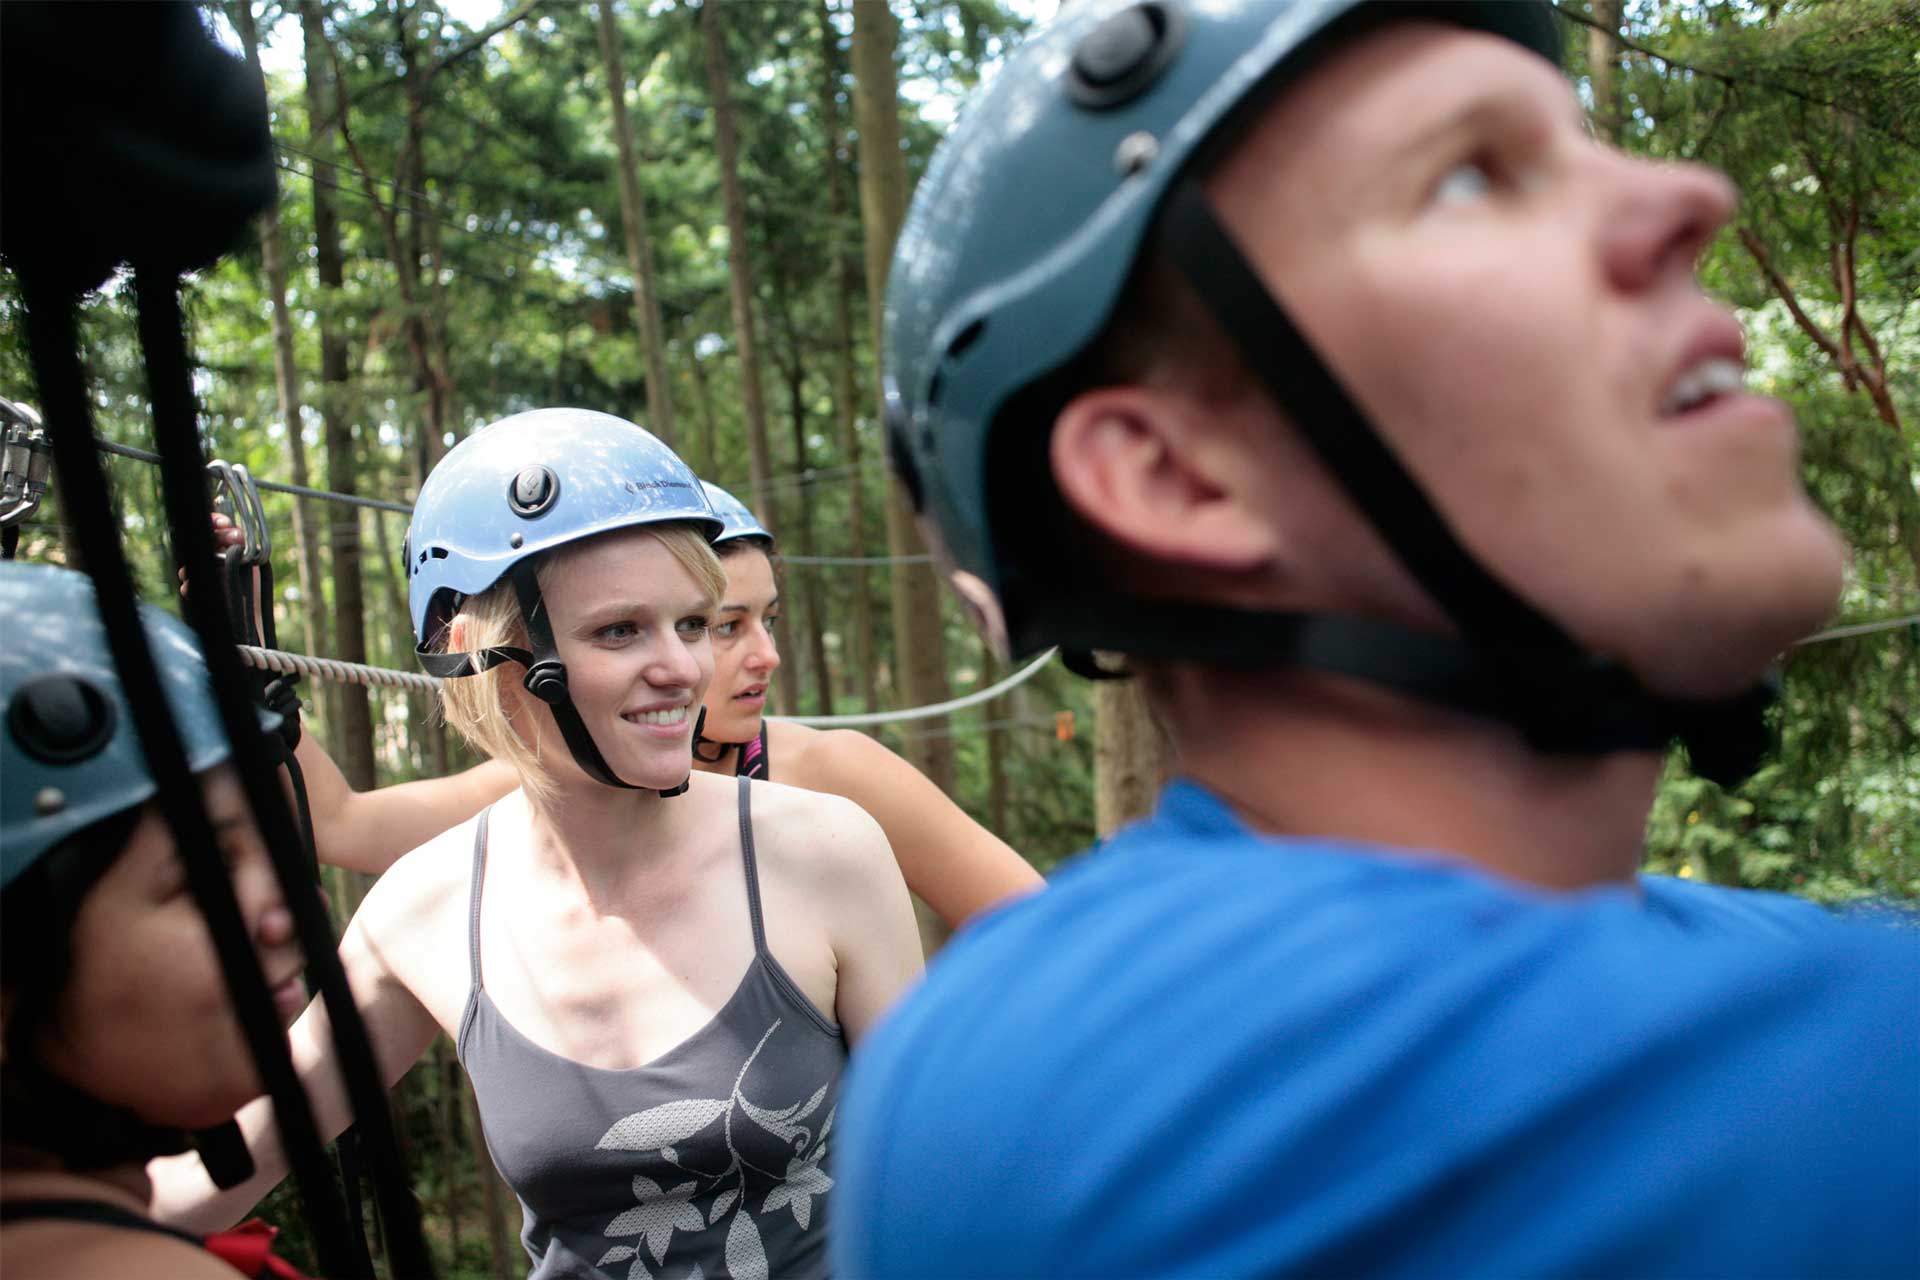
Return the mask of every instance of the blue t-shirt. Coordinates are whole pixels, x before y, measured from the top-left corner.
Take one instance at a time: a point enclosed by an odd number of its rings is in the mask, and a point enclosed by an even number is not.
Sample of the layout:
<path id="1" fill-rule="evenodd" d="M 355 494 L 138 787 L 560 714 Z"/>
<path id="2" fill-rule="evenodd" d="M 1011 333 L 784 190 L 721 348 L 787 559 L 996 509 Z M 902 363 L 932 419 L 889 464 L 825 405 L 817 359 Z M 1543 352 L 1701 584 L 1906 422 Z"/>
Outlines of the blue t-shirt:
<path id="1" fill-rule="evenodd" d="M 1799 900 L 1662 879 L 1560 895 L 1531 891 L 1435 856 L 1257 835 L 1199 786 L 1176 782 L 1156 814 L 1065 871 L 1051 889 L 965 931 L 855 1057 L 837 1142 L 833 1270 L 839 1277 L 1376 1276 L 1920 1276 L 1920 933 L 1840 921 Z"/>

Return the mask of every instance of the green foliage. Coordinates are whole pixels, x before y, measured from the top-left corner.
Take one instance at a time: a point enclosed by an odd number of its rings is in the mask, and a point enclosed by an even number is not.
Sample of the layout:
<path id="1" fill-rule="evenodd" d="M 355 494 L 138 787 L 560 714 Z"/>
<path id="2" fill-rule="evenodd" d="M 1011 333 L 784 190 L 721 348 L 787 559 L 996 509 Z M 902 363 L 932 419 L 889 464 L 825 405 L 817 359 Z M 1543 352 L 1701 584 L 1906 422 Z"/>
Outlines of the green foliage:
<path id="1" fill-rule="evenodd" d="M 1853 570 L 1835 625 L 1920 613 L 1920 494 L 1914 435 L 1920 408 L 1920 61 L 1920 6 L 1909 0 L 1792 0 L 1760 6 L 1722 3 L 1628 4 L 1624 35 L 1657 57 L 1629 49 L 1622 73 L 1627 149 L 1663 159 L 1704 161 L 1722 168 L 1740 190 L 1742 212 L 1704 257 L 1702 279 L 1741 310 L 1757 375 L 1796 409 L 1804 436 L 1804 482 L 1853 547 Z M 1866 895 L 1920 896 L 1920 629 L 1903 628 L 1798 648 L 1785 663 L 1778 756 L 1766 770 L 1731 794 L 1689 774 L 1679 753 L 1669 763 L 1647 829 L 1647 866 L 1652 870 L 1842 901 Z M 1585 68 L 1587 29 L 1578 27 L 1575 64 Z"/>
<path id="2" fill-rule="evenodd" d="M 255 245 L 193 281 L 188 302 L 209 449 L 271 479 L 291 479 L 290 430 L 301 432 L 318 484 L 324 475 L 319 335 L 323 317 L 345 336 L 351 368 L 341 398 L 362 492 L 404 502 L 419 482 L 427 399 L 406 323 L 425 315 L 439 334 L 449 438 L 522 408 L 568 402 L 639 418 L 649 397 L 620 218 L 608 96 L 590 7 L 553 3 L 442 67 L 408 114 L 405 72 L 460 51 L 494 16 L 429 0 L 357 0 L 327 5 L 327 29 L 353 105 L 348 120 L 368 175 L 336 144 L 312 148 L 296 13 L 269 4 L 260 14 L 283 177 L 281 200 L 302 420 L 280 422 L 263 260 Z M 1629 0 L 1625 35 L 1661 57 L 1626 51 L 1620 76 L 1631 152 L 1721 166 L 1742 192 L 1741 218 L 1705 255 L 1703 280 L 1741 310 L 1759 375 L 1800 414 L 1807 486 L 1854 547 L 1854 569 L 1836 625 L 1920 612 L 1920 306 L 1920 5 L 1911 0 Z M 785 531 L 810 519 L 820 554 L 869 556 L 884 551 L 882 465 L 856 200 L 836 220 L 825 197 L 832 162 L 856 165 L 846 0 L 826 14 L 837 61 L 822 67 L 822 8 L 799 0 L 729 0 L 726 12 L 774 450 L 773 520 Z M 1669 761 L 1646 830 L 1649 870 L 1801 894 L 1825 902 L 1920 895 L 1920 629 L 1908 628 L 1796 649 L 1786 664 L 1776 762 L 1732 793 Z M 696 6 L 683 0 L 632 0 L 617 7 L 621 49 L 668 341 L 667 364 L 681 450 L 720 484 L 742 487 L 747 467 L 722 215 Z M 991 734 L 1004 752 L 1008 840 L 1044 870 L 1092 842 L 1092 704 L 1088 687 L 1055 668 L 997 704 L 951 717 L 958 800 L 978 819 L 989 817 Z M 1027 7 L 982 0 L 895 0 L 908 170 L 917 175 L 957 105 L 1019 37 Z M 472 1135 L 447 1107 L 447 1079 L 430 1061 L 410 1076 L 396 1103 L 445 1276 L 489 1274 Z M 820 706 L 799 631 L 785 637 L 786 681 L 807 712 L 863 710 L 854 656 L 855 593 L 868 594 L 882 705 L 896 704 L 886 571 L 792 566 L 786 587 L 820 617 L 833 694 Z M 130 295 L 116 280 L 87 305 L 83 318 L 101 435 L 138 446 L 150 440 Z M 411 666 L 397 517 L 308 503 L 322 533 L 364 546 L 370 660 Z M 299 596 L 290 498 L 269 493 L 282 643 L 335 653 L 336 595 L 324 562 L 316 599 Z M 109 464 L 137 573 L 149 599 L 173 598 L 153 469 L 117 458 Z M 375 755 L 384 782 L 432 772 L 424 703 L 385 692 L 374 697 Z M 835 246 L 850 246 L 859 457 L 845 452 L 835 401 Z M 346 257 L 344 285 L 323 289 L 314 274 L 315 168 L 331 161 Z M 31 396 L 14 282 L 0 275 L 0 394 Z M 956 695 L 1000 679 L 950 602 L 943 613 Z M 405 305 L 375 202 L 396 206 L 400 236 L 421 277 L 414 307 Z M 26 535 L 23 556 L 60 560 L 59 503 L 50 500 Z M 286 1189 L 265 1207 L 301 1254 L 300 1218 Z M 823 77 L 837 99 L 841 136 L 828 137 L 820 108 Z M 1570 25 L 1573 68 L 1585 70 L 1587 28 Z M 881 731 L 897 749 L 925 725 Z M 1074 713 L 1075 735 L 1055 737 L 1059 711 Z"/>

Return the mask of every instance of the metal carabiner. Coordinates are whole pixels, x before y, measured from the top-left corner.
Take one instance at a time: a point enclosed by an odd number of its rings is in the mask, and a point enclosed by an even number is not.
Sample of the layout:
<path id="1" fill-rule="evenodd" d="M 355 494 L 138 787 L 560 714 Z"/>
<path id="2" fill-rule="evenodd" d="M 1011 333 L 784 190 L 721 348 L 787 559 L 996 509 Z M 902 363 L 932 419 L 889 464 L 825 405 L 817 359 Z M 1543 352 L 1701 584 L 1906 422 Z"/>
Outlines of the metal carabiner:
<path id="1" fill-rule="evenodd" d="M 50 478 L 52 445 L 38 413 L 29 406 L 0 398 L 0 420 L 5 426 L 0 435 L 0 527 L 10 527 L 27 519 L 38 509 Z"/>
<path id="2" fill-rule="evenodd" d="M 248 531 L 252 550 L 246 557 L 246 563 L 253 565 L 264 565 L 269 563 L 272 549 L 271 532 L 257 485 L 247 468 L 241 464 L 234 464 L 232 471 L 240 483 L 240 488 L 246 502 L 252 526 Z"/>
<path id="3" fill-rule="evenodd" d="M 215 482 L 213 498 L 215 510 L 230 517 L 243 536 L 243 542 L 238 559 L 241 565 L 255 565 L 262 563 L 261 536 L 264 530 L 264 517 L 261 513 L 257 491 L 245 467 L 214 458 L 205 465 Z"/>

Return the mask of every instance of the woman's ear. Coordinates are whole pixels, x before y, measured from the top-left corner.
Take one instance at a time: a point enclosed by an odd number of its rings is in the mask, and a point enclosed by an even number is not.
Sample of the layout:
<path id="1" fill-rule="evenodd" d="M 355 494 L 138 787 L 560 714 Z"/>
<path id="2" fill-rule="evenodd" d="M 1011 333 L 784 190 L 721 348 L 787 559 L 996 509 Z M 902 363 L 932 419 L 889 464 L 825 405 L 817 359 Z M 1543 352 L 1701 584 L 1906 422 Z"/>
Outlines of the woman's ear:
<path id="1" fill-rule="evenodd" d="M 1243 499 L 1247 480 L 1244 462 L 1214 413 L 1187 399 L 1145 386 L 1119 386 L 1094 389 L 1075 397 L 1058 416 L 1049 445 L 1055 481 L 1069 505 L 1085 521 L 1127 549 L 1173 565 L 1227 572 L 1252 572 L 1270 561 L 1278 549 L 1276 534 Z"/>

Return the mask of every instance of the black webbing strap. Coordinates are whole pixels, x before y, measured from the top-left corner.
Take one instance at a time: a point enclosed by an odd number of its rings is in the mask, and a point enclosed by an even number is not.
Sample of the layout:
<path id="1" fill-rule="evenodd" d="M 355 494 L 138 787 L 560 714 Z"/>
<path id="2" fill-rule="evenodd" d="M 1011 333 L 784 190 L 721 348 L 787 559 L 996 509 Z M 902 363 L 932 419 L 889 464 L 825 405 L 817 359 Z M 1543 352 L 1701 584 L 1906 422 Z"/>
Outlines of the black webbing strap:
<path id="1" fill-rule="evenodd" d="M 274 1107 L 289 1164 L 316 1235 L 321 1269 L 329 1275 L 366 1276 L 372 1270 L 347 1254 L 340 1242 L 341 1202 L 318 1139 L 308 1098 L 294 1071 L 288 1048 L 223 863 L 212 853 L 218 848 L 139 618 L 136 592 L 120 543 L 106 482 L 92 447 L 91 407 L 78 357 L 74 290 L 47 286 L 37 274 L 22 273 L 29 343 L 53 446 L 64 509 L 95 587 L 101 619 L 156 789 L 156 799 L 172 831 L 193 893 L 206 919 L 248 1047 Z M 197 515 L 204 532 L 206 521 L 204 500 Z M 236 764 L 252 753 L 235 751 Z"/>
<path id="2" fill-rule="evenodd" d="M 531 647 L 496 646 L 470 652 L 434 653 L 419 645 L 415 654 L 428 674 L 444 679 L 475 675 L 507 662 L 520 663 L 525 669 L 522 682 L 528 692 L 548 706 L 573 758 L 585 773 L 604 785 L 629 790 L 652 790 L 621 780 L 608 765 L 570 697 L 566 667 L 559 657 L 545 603 L 538 588 L 538 563 L 529 556 L 508 570 Z M 679 785 L 657 791 L 663 798 L 681 795 L 690 787 L 690 778 Z M 696 743 L 704 723 L 704 706 L 693 730 Z"/>
<path id="3" fill-rule="evenodd" d="M 1169 193 L 1161 242 L 1216 319 L 1239 346 L 1249 366 L 1376 531 L 1448 615 L 1470 636 L 1497 647 L 1538 652 L 1574 648 L 1563 630 L 1494 578 L 1462 547 L 1449 526 L 1266 285 L 1217 218 L 1196 179 L 1187 176 Z"/>
<path id="4" fill-rule="evenodd" d="M 387 1237 L 390 1264 L 396 1274 L 430 1276 L 433 1271 L 371 1042 L 345 977 L 326 910 L 317 895 L 273 764 L 260 753 L 236 749 L 233 759 L 307 958 L 309 978 L 317 985 L 330 1020 L 339 1065 L 372 1168 L 375 1191 L 393 1228 Z M 192 377 L 175 275 L 138 266 L 135 273 L 141 344 L 147 368 L 166 507 L 176 558 L 184 564 L 190 587 L 198 580 L 212 585 L 218 573 L 196 422 Z M 199 637 L 213 680 L 215 699 L 231 742 L 244 743 L 260 732 L 247 678 L 230 638 L 224 605 L 216 592 L 188 590 L 185 609 Z M 275 1047 L 285 1056 L 286 1038 L 278 1034 Z M 309 1113 L 305 1138 L 315 1138 Z"/>
<path id="5" fill-rule="evenodd" d="M 1696 772 L 1730 785 L 1756 769 L 1771 739 L 1763 719 L 1775 687 L 1765 682 L 1727 700 L 1687 701 L 1653 695 L 1619 664 L 1585 653 L 1565 631 L 1493 576 L 1472 556 L 1221 225 L 1195 176 L 1176 181 L 1162 210 L 1158 241 L 1239 349 L 1250 369 L 1386 544 L 1465 635 L 1458 640 L 1355 619 L 1219 612 L 1233 630 L 1213 634 L 1216 656 L 1203 659 L 1208 627 L 1188 605 L 1156 622 L 1139 617 L 1146 642 L 1179 617 L 1183 648 L 1166 656 L 1225 662 L 1287 662 L 1364 678 L 1444 705 L 1499 718 L 1519 728 L 1542 751 L 1587 754 L 1662 746 L 1677 736 L 1688 744 Z M 1050 614 L 1072 626 L 1070 609 L 1049 609 Z M 1062 647 L 1088 649 L 1054 633 Z"/>

